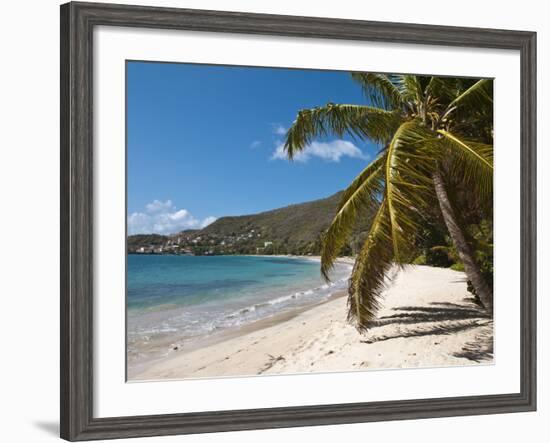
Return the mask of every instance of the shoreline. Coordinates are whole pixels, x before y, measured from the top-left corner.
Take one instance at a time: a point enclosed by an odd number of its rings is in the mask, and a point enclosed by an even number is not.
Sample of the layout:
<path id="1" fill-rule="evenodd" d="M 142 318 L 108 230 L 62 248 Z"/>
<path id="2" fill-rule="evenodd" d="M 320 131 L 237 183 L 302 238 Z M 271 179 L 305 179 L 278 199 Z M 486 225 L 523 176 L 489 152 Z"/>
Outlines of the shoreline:
<path id="1" fill-rule="evenodd" d="M 188 349 L 179 349 L 166 357 L 129 370 L 128 381 L 174 380 L 189 378 L 200 378 L 344 371 L 387 368 L 450 366 L 488 363 L 492 362 L 492 319 L 486 317 L 471 300 L 467 291 L 463 273 L 443 268 L 432 268 L 425 266 L 410 266 L 397 274 L 394 282 L 388 289 L 374 326 L 364 335 L 359 334 L 346 320 L 346 305 L 345 292 L 339 291 L 317 304 L 302 307 L 253 322 L 235 330 L 229 330 Z"/>
<path id="2" fill-rule="evenodd" d="M 273 258 L 305 259 L 315 261 L 321 261 L 321 255 L 303 255 L 281 254 L 215 254 L 196 255 L 188 254 L 162 253 L 155 253 L 127 252 L 127 255 L 146 256 L 172 256 L 195 257 L 250 257 Z M 338 263 L 353 265 L 355 260 L 355 258 L 351 256 L 343 256 L 337 258 L 335 262 Z"/>
<path id="3" fill-rule="evenodd" d="M 343 295 L 342 288 L 342 282 L 338 277 L 331 285 L 319 281 L 319 286 L 306 286 L 297 292 L 291 292 L 285 295 L 273 293 L 271 301 L 259 302 L 250 306 L 238 309 L 246 318 L 249 312 L 255 312 L 259 305 L 261 313 L 268 305 L 280 306 L 262 314 L 258 314 L 258 318 L 248 318 L 237 319 L 237 324 L 224 326 L 196 335 L 189 335 L 177 330 L 147 334 L 143 336 L 137 335 L 128 329 L 127 348 L 127 366 L 128 378 L 159 362 L 172 358 L 174 354 L 193 351 L 198 348 L 212 345 L 289 320 L 305 311 Z M 127 324 L 132 325 L 137 324 L 145 318 L 163 313 L 167 313 L 163 315 L 179 316 L 178 311 L 181 307 L 169 306 L 161 310 L 136 312 L 128 315 Z M 278 258 L 314 261 L 320 263 L 321 256 L 257 255 L 244 255 L 240 257 Z M 336 264 L 348 279 L 354 259 L 348 257 L 337 258 Z M 156 319 L 157 324 L 162 325 L 163 319 Z M 277 301 L 282 298 L 289 301 Z M 309 293 L 318 295 L 312 297 Z"/>
<path id="4" fill-rule="evenodd" d="M 178 349 L 178 353 L 172 353 L 168 356 L 152 358 L 137 364 L 132 367 L 128 367 L 128 381 L 132 381 L 133 376 L 138 375 L 157 364 L 179 356 L 184 354 L 188 354 L 199 349 L 218 345 L 231 340 L 235 339 L 282 324 L 291 320 L 308 311 L 337 299 L 345 297 L 345 292 L 340 290 L 333 293 L 326 299 L 322 300 L 310 305 L 296 307 L 290 310 L 280 312 L 268 317 L 262 318 L 245 324 L 238 328 L 227 328 L 216 333 L 197 338 L 191 341 L 182 349 Z M 167 343 L 174 341 L 169 339 L 164 341 Z"/>

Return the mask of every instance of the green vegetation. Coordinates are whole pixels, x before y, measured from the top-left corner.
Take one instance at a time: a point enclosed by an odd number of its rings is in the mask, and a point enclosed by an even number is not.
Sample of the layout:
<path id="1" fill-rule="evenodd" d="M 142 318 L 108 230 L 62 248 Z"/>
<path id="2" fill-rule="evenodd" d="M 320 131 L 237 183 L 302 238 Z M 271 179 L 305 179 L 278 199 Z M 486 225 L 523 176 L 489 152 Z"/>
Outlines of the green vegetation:
<path id="1" fill-rule="evenodd" d="M 450 237 L 444 233 L 436 231 L 437 227 L 432 226 L 431 229 L 426 229 L 423 236 L 419 241 L 417 248 L 419 255 L 411 263 L 418 265 L 426 265 L 440 267 L 448 267 L 456 271 L 465 272 L 464 264 L 461 260 L 456 248 L 453 244 Z M 476 217 L 469 217 L 468 221 L 463 222 L 463 226 L 467 226 L 465 233 L 474 252 L 476 261 L 485 280 L 492 290 L 493 284 L 493 233 L 492 222 L 487 219 L 479 219 L 479 215 Z M 468 290 L 476 297 L 478 304 L 480 302 L 472 282 L 468 280 Z"/>
<path id="2" fill-rule="evenodd" d="M 127 243 L 127 248 L 132 251 L 146 245 L 148 246 L 157 247 L 162 246 L 166 241 L 167 237 L 162 235 L 156 234 L 140 234 L 136 235 L 128 236 Z"/>
<path id="3" fill-rule="evenodd" d="M 128 241 L 128 252 L 133 253 L 184 253 L 198 255 L 260 254 L 264 255 L 281 254 L 306 255 L 320 255 L 322 244 L 322 235 L 330 225 L 342 195 L 341 191 L 327 198 L 293 205 L 257 214 L 231 217 L 223 217 L 201 230 L 184 231 L 171 236 L 145 235 L 129 236 Z M 342 249 L 342 254 L 350 255 L 357 250 L 367 233 L 373 210 L 366 210 L 364 219 L 355 228 L 348 242 Z"/>
<path id="4" fill-rule="evenodd" d="M 263 247 L 265 241 L 272 242 L 262 253 L 267 254 L 271 253 L 278 254 L 319 254 L 321 249 L 321 235 L 329 226 L 341 197 L 341 192 L 327 198 L 289 206 L 257 214 L 234 217 L 222 217 L 202 230 L 202 234 L 211 234 L 223 237 L 234 236 L 240 233 L 248 233 L 253 229 L 255 236 L 251 242 L 243 241 L 254 249 L 249 248 L 247 253 L 256 253 L 256 247 Z M 367 230 L 368 212 L 366 219 L 358 229 Z"/>
<path id="5" fill-rule="evenodd" d="M 393 263 L 401 264 L 410 263 L 421 255 L 426 263 L 450 259 L 442 244 L 422 247 L 426 240 L 426 226 L 437 234 L 444 228 L 480 301 L 488 311 L 492 312 L 492 290 L 485 277 L 479 261 L 482 257 L 464 226 L 470 214 L 475 214 L 479 223 L 482 218 L 492 219 L 493 150 L 492 141 L 492 81 L 487 79 L 477 80 L 426 76 L 353 73 L 352 77 L 363 89 L 372 105 L 334 104 L 300 111 L 286 137 L 285 150 L 290 160 L 316 137 L 347 134 L 359 139 L 370 139 L 383 147 L 379 156 L 357 176 L 343 194 L 332 222 L 323 238 L 321 270 L 326 279 L 335 260 L 349 241 L 356 223 L 361 220 L 364 208 L 377 208 L 370 229 L 358 254 L 349 284 L 349 319 L 354 321 L 360 330 L 366 329 L 376 313 L 387 272 Z"/>

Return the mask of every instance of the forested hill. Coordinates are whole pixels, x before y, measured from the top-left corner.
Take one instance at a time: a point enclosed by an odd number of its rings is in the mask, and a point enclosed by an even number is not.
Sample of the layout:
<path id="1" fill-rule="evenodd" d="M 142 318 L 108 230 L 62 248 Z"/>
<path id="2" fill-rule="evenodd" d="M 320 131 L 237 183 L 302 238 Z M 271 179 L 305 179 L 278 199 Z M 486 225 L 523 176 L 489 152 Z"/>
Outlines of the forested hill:
<path id="1" fill-rule="evenodd" d="M 320 241 L 322 233 L 328 228 L 336 212 L 342 193 L 338 192 L 328 198 L 302 203 L 251 215 L 221 217 L 213 223 L 201 230 L 191 230 L 168 236 L 148 235 L 129 236 L 128 241 L 128 252 L 184 253 L 200 255 L 211 254 L 319 254 L 321 245 Z M 372 217 L 372 211 L 366 211 L 352 237 L 350 247 L 354 248 L 359 237 L 363 237 L 364 232 Z"/>

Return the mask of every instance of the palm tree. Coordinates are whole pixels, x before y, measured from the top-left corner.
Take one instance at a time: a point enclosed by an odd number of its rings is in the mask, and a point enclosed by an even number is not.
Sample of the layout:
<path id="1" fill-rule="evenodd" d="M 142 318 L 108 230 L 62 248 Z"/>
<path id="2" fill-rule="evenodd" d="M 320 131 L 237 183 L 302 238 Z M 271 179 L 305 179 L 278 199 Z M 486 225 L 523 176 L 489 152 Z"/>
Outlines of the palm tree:
<path id="1" fill-rule="evenodd" d="M 447 229 L 477 295 L 487 311 L 492 312 L 492 290 L 481 274 L 453 203 L 453 189 L 460 188 L 487 207 L 492 207 L 493 155 L 492 136 L 492 81 L 487 79 L 476 80 L 408 75 L 391 75 L 368 73 L 352 73 L 352 78 L 360 84 L 371 105 L 329 103 L 325 106 L 300 111 L 286 135 L 285 151 L 290 161 L 316 137 L 350 135 L 354 138 L 374 141 L 382 147 L 378 155 L 352 182 L 344 192 L 335 216 L 323 239 L 321 266 L 322 275 L 328 280 L 330 270 L 358 220 L 370 205 L 376 209 L 369 232 L 357 255 L 348 286 L 348 319 L 355 322 L 359 330 L 367 329 L 377 310 L 389 270 L 394 263 L 402 265 L 410 262 L 415 251 L 414 245 L 423 221 L 438 207 Z"/>

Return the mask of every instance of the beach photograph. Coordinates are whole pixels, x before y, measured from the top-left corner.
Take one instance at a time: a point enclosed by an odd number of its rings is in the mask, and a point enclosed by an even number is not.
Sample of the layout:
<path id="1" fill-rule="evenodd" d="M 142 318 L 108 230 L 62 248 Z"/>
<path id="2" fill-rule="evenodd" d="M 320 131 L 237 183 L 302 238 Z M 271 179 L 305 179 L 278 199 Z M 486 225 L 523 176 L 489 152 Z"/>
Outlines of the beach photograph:
<path id="1" fill-rule="evenodd" d="M 393 73 L 358 72 L 135 61 L 126 61 L 127 236 L 126 241 L 126 379 L 131 382 L 462 366 L 493 364 L 493 79 Z"/>

